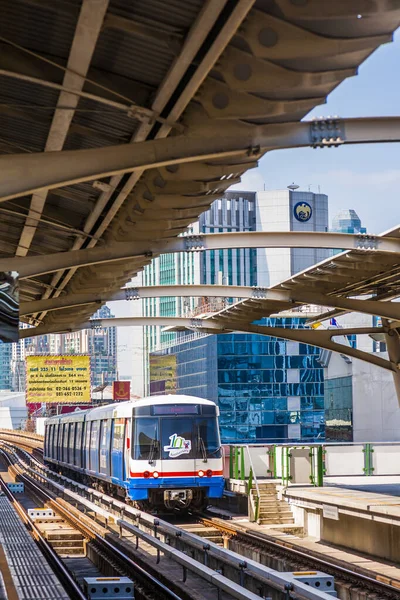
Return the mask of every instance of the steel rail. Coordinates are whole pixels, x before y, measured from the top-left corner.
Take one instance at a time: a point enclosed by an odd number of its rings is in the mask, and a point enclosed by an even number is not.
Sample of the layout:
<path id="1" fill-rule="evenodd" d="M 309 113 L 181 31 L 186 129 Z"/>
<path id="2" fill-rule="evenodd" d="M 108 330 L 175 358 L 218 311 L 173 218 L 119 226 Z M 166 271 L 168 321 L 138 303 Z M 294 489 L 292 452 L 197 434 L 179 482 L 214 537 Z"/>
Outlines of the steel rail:
<path id="1" fill-rule="evenodd" d="M 62 515 L 75 527 L 90 537 L 95 542 L 113 558 L 117 555 L 119 560 L 123 567 L 134 571 L 136 578 L 137 576 L 148 585 L 153 585 L 163 594 L 172 600 L 184 600 L 159 580 L 130 558 L 122 553 L 114 544 L 100 536 L 96 530 L 88 525 L 87 522 L 82 523 L 73 512 L 61 504 L 55 495 L 45 488 L 30 475 L 18 473 L 18 476 L 24 483 L 29 488 L 37 495 L 55 507 L 55 511 Z M 10 458 L 4 450 L 0 449 L 0 451 L 6 458 L 11 466 L 14 464 Z M 82 595 L 78 599 L 86 599 L 86 596 Z M 45 476 L 39 475 L 43 478 Z"/>
<path id="2" fill-rule="evenodd" d="M 318 557 L 314 554 L 303 552 L 294 548 L 290 541 L 281 541 L 271 538 L 267 534 L 261 533 L 256 533 L 252 530 L 240 527 L 230 527 L 223 522 L 219 523 L 215 518 L 201 518 L 202 522 L 209 524 L 219 529 L 224 532 L 245 537 L 250 542 L 261 542 L 275 549 L 293 556 L 300 558 L 308 563 L 316 563 L 324 570 L 329 569 L 338 571 L 340 575 L 353 578 L 356 577 L 366 584 L 377 586 L 384 592 L 388 592 L 398 594 L 398 587 L 391 585 L 369 575 L 365 574 L 366 568 L 355 566 L 355 568 L 365 572 L 353 571 L 335 563 Z M 376 577 L 382 577 L 378 573 Z"/>
<path id="3" fill-rule="evenodd" d="M 50 483 L 57 489 L 75 501 L 98 513 L 107 522 L 112 520 L 120 529 L 126 530 L 150 544 L 163 554 L 170 557 L 184 568 L 204 577 L 210 583 L 222 590 L 227 591 L 238 600 L 256 600 L 257 596 L 248 590 L 243 591 L 242 585 L 236 583 L 226 577 L 217 574 L 201 562 L 189 558 L 183 553 L 162 542 L 155 537 L 150 537 L 136 526 L 141 523 L 152 532 L 162 533 L 168 536 L 172 534 L 188 544 L 188 549 L 207 552 L 212 557 L 223 564 L 234 564 L 239 572 L 245 570 L 247 575 L 263 585 L 272 587 L 285 594 L 287 580 L 274 570 L 260 565 L 250 559 L 243 560 L 241 556 L 236 553 L 226 549 L 222 549 L 211 542 L 205 544 L 204 539 L 194 534 L 189 533 L 165 521 L 160 520 L 140 511 L 136 511 L 121 502 L 115 502 L 113 498 L 109 497 L 110 505 L 118 505 L 119 511 L 125 516 L 130 515 L 137 525 L 129 523 L 122 519 L 115 518 L 115 514 L 103 509 L 90 500 L 85 499 L 77 493 L 64 488 L 65 484 L 69 483 L 90 495 L 94 495 L 99 499 L 103 499 L 104 495 L 97 492 L 64 476 L 54 474 L 63 484 L 57 483 L 42 473 L 48 471 L 47 467 L 40 467 L 41 473 L 20 476 L 29 481 L 35 474 L 35 482 L 31 484 L 40 490 L 37 479 Z M 323 592 L 311 588 L 300 582 L 293 582 L 293 589 L 294 597 L 303 600 L 329 600 L 329 596 Z M 59 512 L 65 511 L 65 507 L 61 507 Z M 48 490 L 44 490 L 44 494 L 49 494 Z"/>
<path id="4" fill-rule="evenodd" d="M 290 542 L 280 542 L 270 538 L 267 534 L 259 533 L 237 526 L 228 525 L 223 521 L 213 518 L 200 517 L 202 521 L 211 525 L 226 533 L 237 536 L 244 536 L 251 541 L 260 542 L 280 551 L 301 559 L 308 563 L 316 563 L 322 567 L 331 569 L 344 577 L 360 580 L 367 585 L 378 587 L 383 593 L 398 594 L 398 587 L 382 581 L 377 578 L 382 576 L 378 574 L 376 578 L 366 574 L 366 569 L 357 566 L 357 571 L 352 571 L 345 567 L 318 557 L 313 554 L 306 553 L 291 546 Z M 140 517 L 143 523 L 154 530 L 155 521 L 157 523 L 156 528 L 158 533 L 170 534 L 182 531 L 184 535 L 180 539 L 193 537 L 198 539 L 198 536 L 189 533 L 167 522 L 161 520 L 141 511 L 136 510 L 122 502 L 77 482 L 64 476 L 54 473 L 50 473 L 63 483 L 64 487 L 69 485 L 87 493 L 96 508 L 101 508 L 94 504 L 94 499 L 119 513 L 137 522 Z M 74 494 L 75 499 L 82 501 L 82 497 L 66 490 L 67 494 Z M 39 465 L 41 471 L 50 471 L 47 467 Z M 198 541 L 205 541 L 200 537 Z"/>

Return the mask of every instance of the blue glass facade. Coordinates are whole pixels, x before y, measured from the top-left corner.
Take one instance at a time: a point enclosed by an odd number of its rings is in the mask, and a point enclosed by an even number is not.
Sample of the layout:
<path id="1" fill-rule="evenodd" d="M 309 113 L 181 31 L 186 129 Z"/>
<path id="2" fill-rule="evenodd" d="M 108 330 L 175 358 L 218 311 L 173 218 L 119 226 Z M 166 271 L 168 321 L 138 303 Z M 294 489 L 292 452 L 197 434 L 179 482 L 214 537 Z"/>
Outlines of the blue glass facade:
<path id="1" fill-rule="evenodd" d="M 184 342 L 182 338 L 176 345 L 150 355 L 150 394 L 160 394 L 166 391 L 197 396 L 213 400 L 220 406 L 220 418 L 221 436 L 224 443 L 240 442 L 277 442 L 323 440 L 325 435 L 324 402 L 324 385 L 323 368 L 318 361 L 320 349 L 304 344 L 281 340 L 268 336 L 252 334 L 226 334 L 199 338 Z M 302 327 L 298 319 L 266 319 L 262 322 L 268 326 L 273 320 L 277 325 Z M 166 367 L 162 368 L 163 359 Z"/>
<path id="2" fill-rule="evenodd" d="M 366 233 L 366 228 L 362 226 L 361 221 L 356 212 L 352 209 L 344 209 L 338 212 L 332 220 L 332 231 L 344 233 L 362 233 Z"/>

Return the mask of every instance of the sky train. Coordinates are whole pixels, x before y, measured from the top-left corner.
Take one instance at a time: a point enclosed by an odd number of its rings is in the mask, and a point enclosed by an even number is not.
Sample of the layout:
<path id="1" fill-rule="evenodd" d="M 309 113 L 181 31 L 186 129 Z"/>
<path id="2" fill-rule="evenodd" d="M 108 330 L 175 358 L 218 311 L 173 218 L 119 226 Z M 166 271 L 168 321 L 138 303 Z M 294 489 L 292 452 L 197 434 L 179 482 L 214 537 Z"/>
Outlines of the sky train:
<path id="1" fill-rule="evenodd" d="M 222 497 L 224 487 L 222 450 L 218 424 L 219 409 L 214 402 L 190 396 L 180 395 L 151 396 L 140 400 L 114 404 L 47 419 L 45 425 L 44 459 L 47 464 L 54 469 L 112 495 L 118 495 L 134 502 L 139 508 L 148 509 L 202 508 L 208 503 L 208 499 Z"/>

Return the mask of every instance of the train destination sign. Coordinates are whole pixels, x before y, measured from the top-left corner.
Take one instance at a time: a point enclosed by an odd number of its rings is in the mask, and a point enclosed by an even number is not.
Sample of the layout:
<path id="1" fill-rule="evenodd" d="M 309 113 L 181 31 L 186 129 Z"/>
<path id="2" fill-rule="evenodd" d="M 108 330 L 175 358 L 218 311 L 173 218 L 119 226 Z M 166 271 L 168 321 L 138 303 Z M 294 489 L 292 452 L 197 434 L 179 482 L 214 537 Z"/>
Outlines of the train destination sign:
<path id="1" fill-rule="evenodd" d="M 90 359 L 89 355 L 39 356 L 26 356 L 26 403 L 38 402 L 45 403 L 91 403 L 90 375 Z"/>

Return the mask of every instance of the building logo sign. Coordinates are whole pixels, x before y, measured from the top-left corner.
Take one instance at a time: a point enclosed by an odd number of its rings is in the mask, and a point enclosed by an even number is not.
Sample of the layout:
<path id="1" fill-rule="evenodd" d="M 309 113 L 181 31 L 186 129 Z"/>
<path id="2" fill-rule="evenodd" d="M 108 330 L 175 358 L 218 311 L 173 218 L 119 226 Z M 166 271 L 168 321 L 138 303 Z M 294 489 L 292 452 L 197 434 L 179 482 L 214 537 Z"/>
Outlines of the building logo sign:
<path id="1" fill-rule="evenodd" d="M 124 401 L 130 400 L 130 381 L 113 381 L 113 401 Z"/>
<path id="2" fill-rule="evenodd" d="M 169 453 L 169 458 L 173 458 L 181 456 L 183 454 L 189 454 L 191 450 L 191 441 L 187 440 L 180 436 L 175 433 L 169 437 L 170 443 L 169 445 L 164 446 L 164 451 Z"/>
<path id="3" fill-rule="evenodd" d="M 299 202 L 295 204 L 294 209 L 294 215 L 296 219 L 300 222 L 305 222 L 309 221 L 312 215 L 312 208 L 309 203 L 302 201 L 304 202 Z"/>

